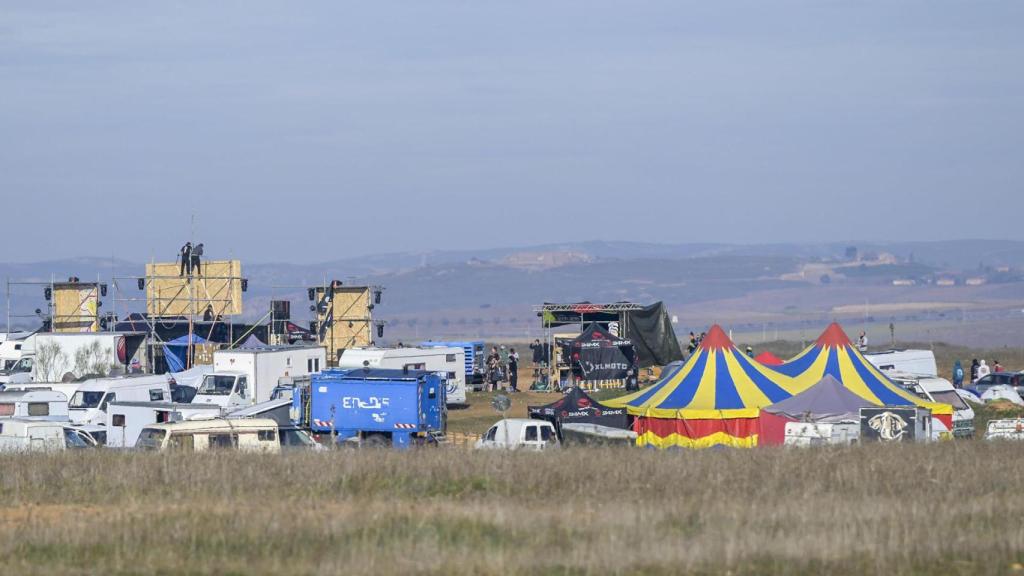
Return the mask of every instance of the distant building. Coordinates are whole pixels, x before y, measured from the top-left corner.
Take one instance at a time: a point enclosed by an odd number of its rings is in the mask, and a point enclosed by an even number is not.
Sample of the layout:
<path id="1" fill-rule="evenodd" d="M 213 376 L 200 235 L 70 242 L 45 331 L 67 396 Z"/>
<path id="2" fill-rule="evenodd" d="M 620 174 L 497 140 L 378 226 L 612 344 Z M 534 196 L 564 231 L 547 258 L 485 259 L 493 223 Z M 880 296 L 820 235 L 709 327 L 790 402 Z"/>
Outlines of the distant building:
<path id="1" fill-rule="evenodd" d="M 916 285 L 916 281 L 912 279 L 896 279 L 892 281 L 892 286 L 912 286 Z"/>
<path id="2" fill-rule="evenodd" d="M 938 278 L 935 283 L 938 286 L 942 286 L 946 287 L 951 286 L 955 286 L 956 283 L 954 279 L 950 278 Z"/>
<path id="3" fill-rule="evenodd" d="M 965 280 L 965 285 L 970 286 L 978 286 L 983 285 L 987 283 L 987 279 L 983 277 L 970 277 Z"/>

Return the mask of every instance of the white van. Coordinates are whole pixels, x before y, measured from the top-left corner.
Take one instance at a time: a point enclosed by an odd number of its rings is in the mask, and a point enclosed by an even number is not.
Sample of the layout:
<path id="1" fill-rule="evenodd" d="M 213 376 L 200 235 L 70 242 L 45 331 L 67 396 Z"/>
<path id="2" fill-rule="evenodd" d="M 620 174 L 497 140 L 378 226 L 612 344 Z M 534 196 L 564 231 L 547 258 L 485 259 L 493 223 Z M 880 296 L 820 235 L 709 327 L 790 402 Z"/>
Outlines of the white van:
<path id="1" fill-rule="evenodd" d="M 900 386 L 921 398 L 933 402 L 948 404 L 953 407 L 953 426 L 952 435 L 957 438 L 968 438 L 974 436 L 974 423 L 975 413 L 969 404 L 965 402 L 955 387 L 945 378 L 923 376 L 898 371 L 886 370 L 883 373 Z"/>
<path id="2" fill-rule="evenodd" d="M 447 392 L 446 401 L 447 405 L 465 405 L 467 401 L 465 362 L 465 349 L 460 347 L 405 347 L 403 348 L 351 348 L 344 351 L 339 360 L 338 368 L 376 368 L 421 370 L 440 373 L 446 384 Z"/>
<path id="3" fill-rule="evenodd" d="M 280 453 L 281 447 L 278 436 L 278 425 L 271 419 L 245 419 L 233 420 L 218 418 L 217 419 L 184 421 L 171 423 L 156 424 L 143 428 L 136 442 L 136 447 L 145 450 L 182 450 L 192 452 L 202 452 L 221 449 L 268 453 Z"/>
<path id="4" fill-rule="evenodd" d="M 107 404 L 106 425 L 106 446 L 117 448 L 133 448 L 143 428 L 155 424 L 196 419 L 207 419 L 219 417 L 222 409 L 216 405 L 163 402 L 147 402 L 118 401 Z"/>
<path id="5" fill-rule="evenodd" d="M 321 346 L 271 346 L 261 348 L 247 349 L 219 350 L 214 352 L 213 371 L 204 375 L 203 379 L 192 402 L 200 404 L 213 404 L 229 410 L 269 401 L 281 382 L 292 382 L 297 378 L 307 377 L 326 368 L 326 350 Z"/>
<path id="6" fill-rule="evenodd" d="M 553 424 L 545 420 L 512 418 L 502 420 L 493 425 L 475 444 L 475 449 L 524 449 L 540 451 L 558 445 L 557 435 Z"/>
<path id="7" fill-rule="evenodd" d="M 863 355 L 865 359 L 877 368 L 884 371 L 894 371 L 924 376 L 937 377 L 938 373 L 936 360 L 932 350 L 908 349 L 906 350 L 891 350 Z"/>
<path id="8" fill-rule="evenodd" d="M 63 420 L 68 420 L 68 399 L 66 395 L 60 392 L 42 389 L 38 390 L 12 390 L 0 392 L 0 417 L 45 417 Z"/>
<path id="9" fill-rule="evenodd" d="M 47 420 L 0 418 L 0 452 L 62 451 L 71 448 L 81 448 L 94 447 L 95 443 L 88 435 L 64 423 Z"/>
<path id="10" fill-rule="evenodd" d="M 128 375 L 115 378 L 99 378 L 83 382 L 69 400 L 69 418 L 73 424 L 105 424 L 108 403 L 116 401 L 159 402 L 170 401 L 170 388 L 166 375 Z"/>
<path id="11" fill-rule="evenodd" d="M 23 340 L 17 339 L 7 339 L 0 343 L 0 371 L 10 370 L 21 358 L 22 354 Z"/>

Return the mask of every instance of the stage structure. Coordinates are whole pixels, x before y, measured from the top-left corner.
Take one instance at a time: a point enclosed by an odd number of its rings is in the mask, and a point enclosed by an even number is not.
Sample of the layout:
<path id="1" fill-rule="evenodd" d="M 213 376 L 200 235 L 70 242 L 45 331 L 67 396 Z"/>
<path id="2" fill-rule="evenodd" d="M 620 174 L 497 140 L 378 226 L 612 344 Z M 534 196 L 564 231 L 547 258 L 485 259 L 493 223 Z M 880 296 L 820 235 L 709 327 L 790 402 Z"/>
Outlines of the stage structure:
<path id="1" fill-rule="evenodd" d="M 198 343 L 207 341 L 218 324 L 224 322 L 232 332 L 234 324 L 230 318 L 243 312 L 243 295 L 247 290 L 248 281 L 242 275 L 240 260 L 202 261 L 201 273 L 181 275 L 179 263 L 147 263 L 144 276 L 115 277 L 113 281 L 115 292 L 115 307 L 119 305 L 127 311 L 137 307 L 144 299 L 146 312 L 144 320 L 149 326 L 150 339 L 148 344 L 153 347 L 166 345 L 158 336 L 157 323 L 188 321 L 187 346 L 187 367 L 191 367 Z M 196 333 L 195 327 L 198 321 L 209 327 L 208 334 Z M 144 298 L 127 295 L 132 289 L 145 292 Z M 229 333 L 229 338 L 233 344 L 234 335 Z"/>
<path id="2" fill-rule="evenodd" d="M 335 366 L 343 351 L 349 348 L 369 347 L 375 343 L 375 338 L 383 337 L 384 322 L 373 322 L 372 312 L 376 305 L 381 304 L 383 288 L 379 286 L 366 286 L 344 285 L 341 281 L 335 280 L 322 286 L 309 288 L 307 292 L 315 318 L 310 327 L 312 332 L 316 334 L 318 343 L 327 349 L 328 364 Z"/>
<path id="3" fill-rule="evenodd" d="M 44 332 L 81 333 L 98 332 L 102 329 L 106 329 L 107 319 L 101 313 L 102 302 L 100 298 L 107 295 L 108 284 L 98 282 L 82 282 L 76 277 L 71 277 L 66 281 L 58 282 L 53 279 L 49 282 L 29 281 L 7 281 L 6 286 L 7 317 L 7 330 L 9 334 L 12 330 L 12 318 L 25 319 L 40 319 Z M 24 287 L 39 287 L 47 304 L 46 313 L 40 307 L 30 314 L 14 312 L 12 308 L 14 291 Z"/>

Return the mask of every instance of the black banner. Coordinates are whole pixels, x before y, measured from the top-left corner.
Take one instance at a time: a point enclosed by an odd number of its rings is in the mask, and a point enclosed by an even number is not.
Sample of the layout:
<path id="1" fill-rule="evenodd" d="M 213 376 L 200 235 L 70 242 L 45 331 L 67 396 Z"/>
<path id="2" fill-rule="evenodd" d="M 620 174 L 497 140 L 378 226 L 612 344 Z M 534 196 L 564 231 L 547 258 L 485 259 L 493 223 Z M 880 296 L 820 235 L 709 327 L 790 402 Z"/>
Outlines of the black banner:
<path id="1" fill-rule="evenodd" d="M 636 373 L 636 354 L 631 340 L 616 337 L 596 323 L 591 325 L 577 338 L 565 346 L 564 357 L 569 361 L 576 379 L 586 381 L 615 380 L 625 379 Z"/>
<path id="2" fill-rule="evenodd" d="M 916 440 L 917 424 L 917 408 L 893 408 L 881 407 L 879 408 L 861 408 L 860 413 L 860 421 L 861 425 L 860 434 L 861 441 L 898 442 L 912 442 Z"/>

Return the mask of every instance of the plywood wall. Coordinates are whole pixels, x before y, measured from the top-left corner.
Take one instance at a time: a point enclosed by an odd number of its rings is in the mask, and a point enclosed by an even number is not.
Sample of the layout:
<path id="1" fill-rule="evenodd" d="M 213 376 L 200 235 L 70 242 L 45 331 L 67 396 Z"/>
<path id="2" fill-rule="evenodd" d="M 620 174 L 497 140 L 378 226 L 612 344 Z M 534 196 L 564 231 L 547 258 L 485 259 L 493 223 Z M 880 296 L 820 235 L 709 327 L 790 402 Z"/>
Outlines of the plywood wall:
<path id="1" fill-rule="evenodd" d="M 67 333 L 97 332 L 99 328 L 98 319 L 98 304 L 99 300 L 98 285 L 94 283 L 61 283 L 54 284 L 52 297 L 53 307 L 53 331 Z"/>
<path id="2" fill-rule="evenodd" d="M 329 361 L 333 362 L 338 358 L 340 352 L 348 348 L 369 347 L 373 339 L 372 313 L 369 307 L 371 302 L 371 291 L 369 287 L 355 286 L 341 286 L 333 288 L 333 325 L 323 332 L 324 337 L 320 342 L 327 350 Z M 328 315 L 317 313 L 318 326 L 322 326 Z M 318 300 L 323 293 L 320 288 L 317 294 Z M 329 304 L 328 311 L 332 310 Z"/>
<path id="3" fill-rule="evenodd" d="M 146 282 L 147 312 L 151 317 L 187 316 L 191 314 L 201 318 L 208 306 L 212 308 L 213 314 L 221 317 L 242 314 L 241 265 L 239 260 L 230 261 L 202 261 L 202 274 L 193 274 L 192 278 L 179 276 L 180 267 L 179 263 L 151 263 L 146 265 Z"/>

